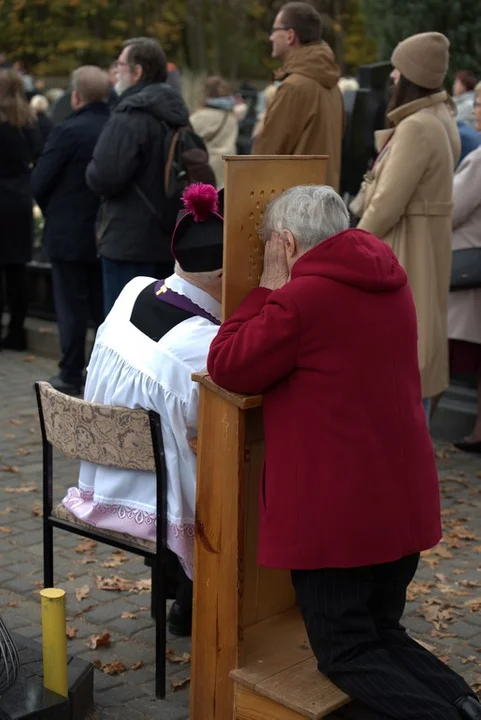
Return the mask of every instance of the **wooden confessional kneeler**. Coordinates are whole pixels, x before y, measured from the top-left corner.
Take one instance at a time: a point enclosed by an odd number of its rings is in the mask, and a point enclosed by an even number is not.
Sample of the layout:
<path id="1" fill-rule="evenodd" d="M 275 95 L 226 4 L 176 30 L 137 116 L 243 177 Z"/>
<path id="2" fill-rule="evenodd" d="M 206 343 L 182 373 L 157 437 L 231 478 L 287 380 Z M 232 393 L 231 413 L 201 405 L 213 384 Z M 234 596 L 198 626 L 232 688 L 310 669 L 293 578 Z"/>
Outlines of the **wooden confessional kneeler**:
<path id="1" fill-rule="evenodd" d="M 347 697 L 318 672 L 296 604 L 288 572 L 263 568 L 257 566 L 258 492 L 263 456 L 262 398 L 229 393 L 215 385 L 206 374 L 194 377 L 200 384 L 199 431 L 197 446 L 198 475 L 197 481 L 194 602 L 190 720 L 295 720 L 323 718 L 347 702 Z M 224 275 L 223 320 L 230 315 L 250 289 L 258 285 L 262 268 L 263 248 L 257 234 L 266 203 L 282 191 L 296 185 L 325 183 L 326 157 L 267 157 L 239 156 L 226 158 L 225 179 Z"/>

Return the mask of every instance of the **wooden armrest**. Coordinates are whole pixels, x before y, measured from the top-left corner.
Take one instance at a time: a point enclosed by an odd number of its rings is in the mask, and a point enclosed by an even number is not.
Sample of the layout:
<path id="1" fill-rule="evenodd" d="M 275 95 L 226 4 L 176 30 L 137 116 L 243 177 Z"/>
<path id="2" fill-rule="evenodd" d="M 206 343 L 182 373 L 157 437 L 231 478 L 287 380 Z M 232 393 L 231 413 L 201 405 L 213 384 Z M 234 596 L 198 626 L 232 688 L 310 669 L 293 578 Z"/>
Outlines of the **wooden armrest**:
<path id="1" fill-rule="evenodd" d="M 244 395 L 230 392 L 215 384 L 207 373 L 194 373 L 192 376 L 192 380 L 207 388 L 222 397 L 226 399 L 234 405 L 243 410 L 247 410 L 262 406 L 262 395 Z"/>

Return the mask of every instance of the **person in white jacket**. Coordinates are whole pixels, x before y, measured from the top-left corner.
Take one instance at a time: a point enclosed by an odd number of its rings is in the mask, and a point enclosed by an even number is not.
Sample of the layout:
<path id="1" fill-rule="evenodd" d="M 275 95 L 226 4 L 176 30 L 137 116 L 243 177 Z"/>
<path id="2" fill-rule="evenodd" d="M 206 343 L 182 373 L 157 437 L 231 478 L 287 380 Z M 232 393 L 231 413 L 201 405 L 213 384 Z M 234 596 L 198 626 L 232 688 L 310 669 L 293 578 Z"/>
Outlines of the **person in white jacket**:
<path id="1" fill-rule="evenodd" d="M 194 130 L 205 142 L 209 155 L 209 161 L 216 178 L 216 185 L 218 189 L 224 187 L 224 165 L 223 156 L 236 154 L 236 144 L 238 132 L 238 121 L 234 109 L 235 102 L 227 82 L 217 75 L 207 78 L 205 92 L 205 104 L 190 116 L 190 121 Z"/>
<path id="2" fill-rule="evenodd" d="M 476 376 L 478 404 L 477 418 L 472 433 L 461 441 L 454 443 L 458 448 L 467 452 L 481 453 L 481 287 L 450 292 L 448 308 L 448 329 L 451 375 Z M 481 260 L 481 147 L 468 154 L 458 167 L 454 177 L 453 196 L 453 223 L 452 246 L 453 251 L 478 248 L 479 264 Z"/>

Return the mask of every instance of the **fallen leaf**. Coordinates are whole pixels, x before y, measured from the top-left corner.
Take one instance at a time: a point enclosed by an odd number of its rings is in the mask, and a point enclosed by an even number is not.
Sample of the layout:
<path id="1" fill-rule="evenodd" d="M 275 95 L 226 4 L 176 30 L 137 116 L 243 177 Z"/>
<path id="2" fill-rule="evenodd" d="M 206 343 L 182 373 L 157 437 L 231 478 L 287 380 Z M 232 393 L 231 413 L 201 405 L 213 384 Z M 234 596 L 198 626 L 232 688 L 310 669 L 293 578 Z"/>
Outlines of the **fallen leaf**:
<path id="1" fill-rule="evenodd" d="M 406 597 L 409 602 L 416 600 L 419 596 L 424 595 L 429 595 L 433 586 L 433 582 L 424 582 L 414 581 L 408 586 L 407 590 Z"/>
<path id="2" fill-rule="evenodd" d="M 464 587 L 474 588 L 479 587 L 481 587 L 481 583 L 473 580 L 460 580 L 458 584 Z"/>
<path id="3" fill-rule="evenodd" d="M 85 557 L 80 561 L 81 566 L 82 565 L 91 564 L 91 563 L 95 563 L 98 561 L 91 555 L 89 555 Z"/>
<path id="4" fill-rule="evenodd" d="M 15 608 L 19 606 L 19 603 L 15 601 L 12 601 L 7 604 L 7 607 L 11 608 Z"/>
<path id="5" fill-rule="evenodd" d="M 120 617 L 122 618 L 120 619 L 136 619 L 137 617 L 138 616 L 134 613 L 128 612 L 123 612 Z"/>
<path id="6" fill-rule="evenodd" d="M 12 433 L 8 433 L 3 436 L 7 439 L 15 439 L 16 435 Z"/>
<path id="7" fill-rule="evenodd" d="M 73 572 L 69 572 L 67 575 L 67 579 L 71 581 L 72 580 L 76 579 L 76 574 Z"/>
<path id="8" fill-rule="evenodd" d="M 2 466 L 0 469 L 3 472 L 13 473 L 17 473 L 19 472 L 19 468 L 17 466 L 5 465 L 6 466 Z"/>
<path id="9" fill-rule="evenodd" d="M 24 493 L 37 492 L 38 490 L 36 486 L 34 485 L 28 485 L 30 486 L 8 487 L 2 488 L 4 492 L 11 493 L 15 493 L 20 494 Z"/>
<path id="10" fill-rule="evenodd" d="M 4 534 L 10 534 L 12 533 L 12 529 L 4 526 L 0 526 L 0 532 Z"/>
<path id="11" fill-rule="evenodd" d="M 3 516 L 15 512 L 15 509 L 7 506 L 4 510 L 0 511 L 0 516 Z"/>
<path id="12" fill-rule="evenodd" d="M 73 615 L 70 619 L 75 619 L 83 615 L 96 607 L 92 604 L 84 608 Z"/>
<path id="13" fill-rule="evenodd" d="M 117 661 L 109 663 L 103 663 L 99 660 L 94 660 L 93 664 L 97 667 L 104 673 L 110 675 L 117 675 L 122 673 L 127 670 L 126 666 L 122 663 Z"/>
<path id="14" fill-rule="evenodd" d="M 167 650 L 166 656 L 169 661 L 176 664 L 185 664 L 189 663 L 191 659 L 191 655 L 185 652 L 181 655 L 177 655 L 173 649 L 169 648 Z"/>
<path id="15" fill-rule="evenodd" d="M 451 638 L 457 637 L 455 633 L 441 632 L 434 629 L 430 632 L 431 637 L 440 639 Z"/>
<path id="16" fill-rule="evenodd" d="M 22 426 L 23 425 L 25 421 L 20 420 L 16 419 L 12 419 L 8 422 L 12 425 L 18 426 Z"/>
<path id="17" fill-rule="evenodd" d="M 172 680 L 171 683 L 171 687 L 173 692 L 175 692 L 186 686 L 186 685 L 190 683 L 191 679 L 190 675 L 189 677 L 186 678 L 182 680 Z"/>
<path id="18" fill-rule="evenodd" d="M 101 567 L 109 568 L 113 568 L 118 567 L 123 563 L 128 561 L 129 557 L 121 550 L 117 550 L 112 553 L 108 560 L 100 563 Z"/>
<path id="19" fill-rule="evenodd" d="M 76 588 L 75 592 L 77 601 L 81 601 L 87 598 L 89 594 L 90 590 L 89 585 L 85 585 L 80 587 Z"/>
<path id="20" fill-rule="evenodd" d="M 111 643 L 111 637 L 109 632 L 105 632 L 100 635 L 93 635 L 88 638 L 87 645 L 91 650 L 95 649 L 99 647 L 109 647 Z"/>
<path id="21" fill-rule="evenodd" d="M 34 505 L 33 509 L 32 507 L 32 514 L 36 517 L 43 517 L 43 512 L 41 507 L 37 505 Z"/>
<path id="22" fill-rule="evenodd" d="M 144 666 L 144 662 L 140 660 L 132 665 L 130 669 L 130 670 L 135 671 L 140 669 Z"/>
<path id="23" fill-rule="evenodd" d="M 132 591 L 138 593 L 146 593 L 151 591 L 151 579 L 132 581 L 122 577 L 115 575 L 109 578 L 105 578 L 101 576 L 97 576 L 96 579 L 97 588 L 102 590 L 122 592 L 125 591 Z"/>
<path id="24" fill-rule="evenodd" d="M 67 624 L 66 631 L 66 636 L 68 639 L 72 639 L 76 638 L 78 630 L 79 629 L 68 625 Z"/>
<path id="25" fill-rule="evenodd" d="M 75 547 L 75 551 L 80 554 L 82 554 L 90 551 L 96 547 L 97 543 L 91 539 L 87 539 Z"/>
<path id="26" fill-rule="evenodd" d="M 36 360 L 36 356 L 34 355 L 25 355 L 23 359 L 24 362 L 28 363 L 32 362 Z"/>
<path id="27" fill-rule="evenodd" d="M 38 587 L 44 588 L 44 582 L 42 581 L 31 581 L 31 585 Z"/>
<path id="28" fill-rule="evenodd" d="M 469 663 L 474 663 L 478 664 L 477 658 L 474 656 L 470 656 L 461 660 L 461 664 L 465 665 Z"/>
<path id="29" fill-rule="evenodd" d="M 472 614 L 473 613 L 478 613 L 481 609 L 481 599 L 479 596 L 478 598 L 474 598 L 464 603 L 464 607 L 470 608 L 469 609 Z"/>
<path id="30" fill-rule="evenodd" d="M 20 456 L 26 456 L 30 455 L 32 451 L 25 448 L 19 448 L 17 451 L 17 455 Z"/>

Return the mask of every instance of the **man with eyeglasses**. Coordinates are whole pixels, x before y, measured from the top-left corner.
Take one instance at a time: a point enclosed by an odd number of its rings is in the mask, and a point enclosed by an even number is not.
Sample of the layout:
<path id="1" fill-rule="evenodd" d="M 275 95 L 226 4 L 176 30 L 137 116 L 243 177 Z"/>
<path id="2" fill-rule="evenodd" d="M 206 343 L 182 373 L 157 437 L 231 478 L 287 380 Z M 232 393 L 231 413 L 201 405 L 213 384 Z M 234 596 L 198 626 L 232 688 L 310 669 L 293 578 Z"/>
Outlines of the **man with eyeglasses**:
<path id="1" fill-rule="evenodd" d="M 337 84 L 340 76 L 340 71 L 330 46 L 321 39 L 322 23 L 320 15 L 310 4 L 303 2 L 290 2 L 282 7 L 275 19 L 270 38 L 272 45 L 272 56 L 282 61 L 282 69 L 279 77 L 281 81 L 272 104 L 266 114 L 263 130 L 255 140 L 252 153 L 262 155 L 328 155 L 327 184 L 338 190 L 340 181 L 341 147 L 344 119 L 342 96 Z"/>
<path id="2" fill-rule="evenodd" d="M 139 276 L 166 277 L 172 274 L 173 268 L 170 249 L 170 235 L 163 230 L 159 216 L 164 197 L 164 178 L 166 162 L 164 143 L 168 131 L 189 125 L 189 112 L 179 92 L 167 84 L 168 64 L 162 48 L 154 38 L 139 37 L 126 41 L 116 64 L 116 79 L 115 88 L 120 100 L 97 143 L 92 160 L 87 170 L 87 183 L 92 190 L 103 198 L 98 230 L 103 282 L 105 315 L 109 312 L 123 288 L 132 279 Z"/>

